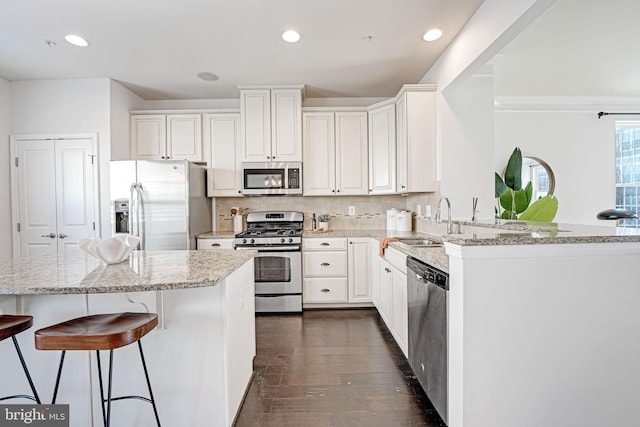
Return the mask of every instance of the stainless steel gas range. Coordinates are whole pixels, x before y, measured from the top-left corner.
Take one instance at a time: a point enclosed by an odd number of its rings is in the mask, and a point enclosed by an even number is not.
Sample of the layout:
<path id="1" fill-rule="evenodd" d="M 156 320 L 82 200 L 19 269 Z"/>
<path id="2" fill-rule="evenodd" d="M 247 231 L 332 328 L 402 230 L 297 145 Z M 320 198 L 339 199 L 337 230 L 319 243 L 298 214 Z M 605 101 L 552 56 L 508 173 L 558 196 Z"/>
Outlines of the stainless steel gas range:
<path id="1" fill-rule="evenodd" d="M 302 212 L 286 211 L 270 211 L 266 212 L 252 212 L 247 215 L 247 231 L 235 235 L 235 250 L 252 249 L 258 250 L 258 254 L 255 259 L 255 276 L 256 312 L 266 313 L 297 312 L 302 312 L 302 268 L 301 251 L 304 216 Z"/>

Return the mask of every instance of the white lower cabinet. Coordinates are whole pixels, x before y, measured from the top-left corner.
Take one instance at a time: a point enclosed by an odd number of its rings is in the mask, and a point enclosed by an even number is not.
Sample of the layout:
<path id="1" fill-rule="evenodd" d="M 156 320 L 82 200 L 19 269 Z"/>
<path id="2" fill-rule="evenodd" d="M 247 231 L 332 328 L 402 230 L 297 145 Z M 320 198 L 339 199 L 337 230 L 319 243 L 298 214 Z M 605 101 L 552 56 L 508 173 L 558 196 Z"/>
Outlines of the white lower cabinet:
<path id="1" fill-rule="evenodd" d="M 384 258 L 378 257 L 377 264 L 378 265 L 374 289 L 374 303 L 385 323 L 389 329 L 404 355 L 408 357 L 408 318 L 407 295 L 407 284 L 406 265 L 402 265 L 400 261 L 407 258 L 403 253 L 387 247 Z"/>
<path id="2" fill-rule="evenodd" d="M 372 301 L 371 270 L 371 238 L 348 238 L 348 257 L 348 299 L 350 303 L 369 303 Z"/>
<path id="3" fill-rule="evenodd" d="M 234 249 L 234 238 L 205 238 L 203 239 L 197 239 L 197 250 L 213 250 L 230 249 Z"/>
<path id="4" fill-rule="evenodd" d="M 328 238 L 330 239 L 305 239 L 303 255 L 303 303 L 347 303 L 347 262 L 346 239 Z"/>

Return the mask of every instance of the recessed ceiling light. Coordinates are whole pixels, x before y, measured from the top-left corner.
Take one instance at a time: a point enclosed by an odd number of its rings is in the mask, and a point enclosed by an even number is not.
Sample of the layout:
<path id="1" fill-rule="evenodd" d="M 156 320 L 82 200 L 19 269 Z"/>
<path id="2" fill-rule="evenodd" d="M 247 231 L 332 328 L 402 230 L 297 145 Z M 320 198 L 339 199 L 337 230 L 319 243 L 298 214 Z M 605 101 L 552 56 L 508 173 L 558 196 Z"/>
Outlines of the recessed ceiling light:
<path id="1" fill-rule="evenodd" d="M 301 37 L 299 33 L 293 30 L 287 30 L 289 31 L 285 31 L 282 35 L 282 39 L 285 41 L 290 43 L 294 43 L 299 41 Z"/>
<path id="2" fill-rule="evenodd" d="M 210 82 L 218 81 L 220 77 L 213 73 L 209 72 L 201 72 L 197 74 L 197 77 L 201 79 L 202 80 Z"/>
<path id="3" fill-rule="evenodd" d="M 73 34 L 69 34 L 65 36 L 65 40 L 69 43 L 80 47 L 87 47 L 89 44 L 89 42 L 81 36 Z"/>
<path id="4" fill-rule="evenodd" d="M 432 29 L 428 31 L 422 37 L 424 41 L 434 41 L 440 38 L 443 34 L 442 30 L 438 29 Z"/>

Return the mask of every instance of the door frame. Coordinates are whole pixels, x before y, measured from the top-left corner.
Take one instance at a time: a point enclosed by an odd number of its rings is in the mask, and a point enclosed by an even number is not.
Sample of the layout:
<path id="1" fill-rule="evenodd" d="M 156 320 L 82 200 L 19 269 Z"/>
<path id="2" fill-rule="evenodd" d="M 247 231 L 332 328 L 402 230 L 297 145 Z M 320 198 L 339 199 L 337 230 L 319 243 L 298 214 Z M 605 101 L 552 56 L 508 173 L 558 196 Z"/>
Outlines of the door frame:
<path id="1" fill-rule="evenodd" d="M 16 226 L 20 221 L 18 181 L 17 170 L 15 164 L 15 160 L 17 157 L 17 146 L 21 141 L 50 140 L 53 144 L 55 140 L 91 139 L 94 156 L 93 180 L 94 186 L 93 214 L 97 235 L 99 235 L 101 221 L 100 208 L 99 177 L 100 176 L 99 167 L 98 132 L 95 133 L 72 133 L 30 134 L 18 134 L 10 135 L 10 159 L 11 207 L 11 220 L 12 254 L 14 259 L 18 258 L 20 253 L 20 236 Z"/>

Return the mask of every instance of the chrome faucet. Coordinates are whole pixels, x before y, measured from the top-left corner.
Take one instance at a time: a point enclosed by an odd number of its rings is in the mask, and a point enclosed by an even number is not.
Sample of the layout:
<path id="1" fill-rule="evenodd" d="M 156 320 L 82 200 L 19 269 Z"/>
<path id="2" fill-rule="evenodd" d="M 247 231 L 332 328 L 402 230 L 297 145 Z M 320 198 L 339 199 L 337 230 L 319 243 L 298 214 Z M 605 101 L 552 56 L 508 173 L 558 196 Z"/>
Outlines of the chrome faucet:
<path id="1" fill-rule="evenodd" d="M 448 210 L 447 229 L 447 233 L 452 235 L 453 231 L 453 226 L 451 218 L 451 206 L 450 202 L 448 198 L 443 196 L 440 199 L 437 206 L 436 217 L 436 223 L 440 223 L 442 222 L 441 211 L 441 205 L 443 200 L 445 200 L 447 204 Z"/>

